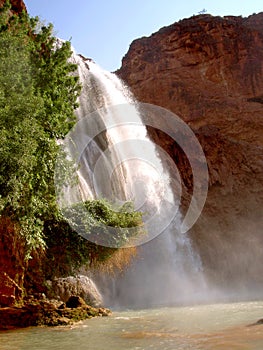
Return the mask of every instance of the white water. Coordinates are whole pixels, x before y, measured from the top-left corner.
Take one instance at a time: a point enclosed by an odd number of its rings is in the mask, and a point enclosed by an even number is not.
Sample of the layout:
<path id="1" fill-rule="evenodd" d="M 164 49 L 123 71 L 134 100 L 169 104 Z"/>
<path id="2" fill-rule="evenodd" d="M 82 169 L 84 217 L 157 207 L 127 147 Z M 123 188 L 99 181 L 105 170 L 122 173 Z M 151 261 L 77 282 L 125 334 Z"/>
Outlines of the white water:
<path id="1" fill-rule="evenodd" d="M 171 176 L 165 167 L 161 152 L 147 136 L 146 128 L 143 124 L 136 103 L 128 90 L 120 80 L 115 75 L 103 70 L 93 62 L 89 60 L 85 61 L 77 55 L 73 55 L 73 61 L 77 63 L 82 87 L 82 93 L 80 97 L 80 106 L 76 114 L 81 124 L 74 137 L 74 143 L 89 139 L 88 145 L 79 147 L 82 151 L 79 158 L 80 166 L 78 171 L 80 192 L 82 200 L 94 198 L 107 198 L 119 204 L 128 200 L 134 201 L 135 209 L 145 213 L 144 219 L 148 234 L 140 243 L 151 242 L 139 248 L 139 257 L 124 275 L 118 276 L 114 279 L 105 277 L 102 289 L 107 306 L 130 307 L 145 307 L 182 302 L 190 302 L 203 300 L 208 288 L 203 275 L 201 261 L 197 253 L 193 251 L 188 235 L 176 229 L 181 218 L 176 212 L 180 198 L 172 191 L 180 181 L 176 172 Z M 172 222 L 167 220 L 172 212 Z M 87 125 L 83 124 L 85 120 L 89 121 Z M 155 238 L 161 233 L 161 237 Z"/>
<path id="2" fill-rule="evenodd" d="M 111 197 L 111 199 L 117 199 L 121 202 L 129 200 L 134 201 L 136 209 L 141 210 L 146 201 L 158 209 L 160 198 L 165 192 L 166 199 L 173 202 L 172 190 L 164 188 L 170 180 L 164 169 L 160 160 L 156 155 L 155 147 L 147 137 L 147 131 L 141 120 L 139 113 L 129 91 L 115 75 L 103 70 L 92 61 L 85 62 L 76 54 L 75 61 L 78 65 L 80 80 L 83 87 L 80 99 L 80 106 L 77 112 L 78 119 L 80 120 L 86 117 L 97 118 L 98 130 L 104 130 L 104 146 L 100 140 L 98 145 L 92 144 L 88 149 L 88 154 L 84 153 L 81 158 L 81 165 L 80 176 L 83 199 L 90 199 L 91 195 L 96 198 L 105 197 Z M 110 185 L 114 191 L 110 192 L 109 175 L 111 180 Z M 94 158 L 92 171 L 90 162 Z M 102 162 L 96 154 L 97 152 L 101 156 Z M 100 133 L 96 129 L 95 136 Z M 96 171 L 95 177 L 90 176 Z M 107 158 L 109 170 L 106 167 Z M 112 105 L 117 108 L 111 109 Z M 87 185 L 83 184 L 86 179 Z"/>

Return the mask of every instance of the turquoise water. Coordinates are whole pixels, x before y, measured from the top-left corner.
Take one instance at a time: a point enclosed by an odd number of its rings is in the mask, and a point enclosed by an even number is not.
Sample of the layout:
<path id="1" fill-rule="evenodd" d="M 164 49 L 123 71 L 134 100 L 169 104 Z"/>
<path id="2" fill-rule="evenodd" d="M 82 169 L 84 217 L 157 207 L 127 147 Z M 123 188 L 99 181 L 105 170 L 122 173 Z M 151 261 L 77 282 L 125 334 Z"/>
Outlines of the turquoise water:
<path id="1" fill-rule="evenodd" d="M 94 350 L 161 350 L 183 350 L 187 349 L 214 350 L 222 349 L 233 350 L 246 349 L 263 350 L 263 325 L 248 327 L 246 326 L 263 317 L 263 302 L 244 302 L 240 303 L 219 304 L 165 308 L 145 310 L 114 312 L 111 317 L 96 318 L 82 322 L 70 327 L 44 328 L 32 328 L 0 333 L 0 350 L 70 350 L 74 349 L 79 350 L 89 349 Z"/>

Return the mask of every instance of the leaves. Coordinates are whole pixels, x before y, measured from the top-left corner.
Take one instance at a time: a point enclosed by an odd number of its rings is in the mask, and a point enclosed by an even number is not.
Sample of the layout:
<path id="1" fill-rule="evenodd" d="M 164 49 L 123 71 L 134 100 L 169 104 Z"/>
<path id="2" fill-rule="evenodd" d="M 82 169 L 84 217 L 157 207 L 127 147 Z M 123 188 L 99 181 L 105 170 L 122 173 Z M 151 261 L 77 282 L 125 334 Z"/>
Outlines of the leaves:
<path id="1" fill-rule="evenodd" d="M 31 251 L 46 247 L 47 264 L 46 271 L 48 276 L 55 275 L 68 274 L 83 265 L 108 259 L 117 249 L 99 246 L 86 240 L 75 232 L 69 224 L 62 217 L 57 207 L 54 183 L 54 170 L 56 158 L 58 154 L 58 139 L 63 139 L 75 122 L 74 110 L 77 106 L 77 98 L 80 92 L 80 85 L 75 72 L 76 66 L 68 61 L 71 53 L 70 42 L 59 43 L 52 35 L 53 27 L 40 25 L 38 18 L 31 18 L 25 13 L 10 17 L 8 2 L 0 11 L 0 154 L 0 215 L 10 219 L 26 243 L 26 259 L 30 258 Z M 131 203 L 126 203 L 122 208 L 115 208 L 105 200 L 85 202 L 82 213 L 77 206 L 70 208 L 73 228 L 79 221 L 83 226 L 84 231 L 91 235 L 104 234 L 115 247 L 128 241 L 130 233 L 129 228 L 138 227 L 137 233 L 141 232 L 142 214 L 134 211 Z M 61 176 L 70 176 L 70 180 L 75 179 L 67 170 L 70 164 L 63 164 L 66 170 Z M 123 228 L 115 235 L 111 235 L 109 227 Z M 50 261 L 56 261 L 57 269 L 50 265 Z"/>
<path id="2" fill-rule="evenodd" d="M 88 201 L 83 204 L 76 204 L 66 210 L 67 221 L 61 217 L 53 219 L 45 223 L 46 240 L 47 248 L 47 260 L 45 268 L 47 277 L 51 278 L 71 275 L 81 267 L 86 266 L 99 266 L 116 254 L 117 249 L 98 245 L 88 240 L 95 234 L 103 234 L 107 241 L 115 246 L 121 246 L 126 243 L 131 236 L 131 232 L 126 228 L 133 227 L 132 234 L 143 234 L 142 225 L 142 213 L 134 211 L 133 203 L 127 202 L 121 207 L 114 206 L 103 198 L 102 200 L 92 200 Z M 108 227 L 122 228 L 119 235 L 116 231 L 113 237 L 112 232 Z M 125 258 L 122 265 L 120 261 L 117 268 L 122 268 L 125 263 Z M 51 261 L 56 261 L 56 266 L 48 264 Z M 83 228 L 83 237 L 78 233 Z M 82 225 L 83 227 L 76 226 L 76 232 L 73 225 Z M 127 255 L 131 254 L 127 249 Z M 122 256 L 125 257 L 125 252 Z"/>
<path id="3" fill-rule="evenodd" d="M 69 42 L 54 49 L 56 39 L 52 35 L 52 26 L 43 27 L 36 31 L 38 20 L 32 19 L 25 13 L 20 16 L 10 16 L 9 10 L 10 6 L 8 4 L 1 9 L 0 30 L 0 136 L 1 140 L 0 149 L 1 154 L 0 167 L 0 207 L 2 215 L 7 215 L 19 224 L 21 236 L 26 237 L 28 257 L 32 249 L 45 245 L 43 229 L 45 221 L 57 211 L 53 181 L 54 165 L 58 149 L 57 138 L 63 138 L 70 129 L 75 119 L 74 109 L 76 105 L 76 99 L 80 90 L 77 78 L 69 74 L 77 68 L 67 61 L 71 54 Z"/>

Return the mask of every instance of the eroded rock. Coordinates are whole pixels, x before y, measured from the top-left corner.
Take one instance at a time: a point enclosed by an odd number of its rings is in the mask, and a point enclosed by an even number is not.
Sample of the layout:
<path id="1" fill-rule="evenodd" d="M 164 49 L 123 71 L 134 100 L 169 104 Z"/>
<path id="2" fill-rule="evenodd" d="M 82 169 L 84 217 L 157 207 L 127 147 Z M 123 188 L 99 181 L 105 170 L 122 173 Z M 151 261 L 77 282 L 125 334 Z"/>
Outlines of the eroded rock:
<path id="1" fill-rule="evenodd" d="M 12 307 L 0 308 L 0 330 L 28 327 L 31 326 L 63 326 L 71 324 L 78 321 L 100 316 L 107 316 L 111 314 L 110 309 L 100 308 L 96 308 L 86 305 L 83 299 L 80 306 L 74 308 L 64 307 L 63 309 L 59 307 L 60 302 L 54 301 L 37 301 L 29 303 L 21 307 Z"/>
<path id="2" fill-rule="evenodd" d="M 86 306 L 86 303 L 85 302 L 81 297 L 77 296 L 72 296 L 67 300 L 66 305 L 66 307 L 71 308 L 75 308 L 79 307 Z"/>
<path id="3" fill-rule="evenodd" d="M 58 298 L 63 302 L 67 302 L 71 296 L 81 297 L 87 304 L 96 307 L 102 306 L 102 297 L 94 282 L 88 277 L 83 275 L 79 275 L 75 277 L 71 276 L 64 278 L 59 278 L 54 280 L 50 283 L 49 292 L 49 297 L 53 297 Z"/>

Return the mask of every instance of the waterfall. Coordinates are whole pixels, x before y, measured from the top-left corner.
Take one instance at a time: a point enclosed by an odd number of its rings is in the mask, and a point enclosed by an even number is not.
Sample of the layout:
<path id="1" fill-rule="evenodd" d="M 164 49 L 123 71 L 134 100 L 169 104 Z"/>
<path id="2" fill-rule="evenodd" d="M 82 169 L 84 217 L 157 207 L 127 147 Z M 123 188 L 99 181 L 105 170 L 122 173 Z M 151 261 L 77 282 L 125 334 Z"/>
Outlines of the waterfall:
<path id="1" fill-rule="evenodd" d="M 151 204 L 158 204 L 157 198 L 163 189 L 163 184 L 158 182 L 158 178 L 145 162 L 141 161 L 142 155 L 142 151 L 138 144 L 141 140 L 146 141 L 142 146 L 147 154 L 147 158 L 157 170 L 161 170 L 164 181 L 168 181 L 168 177 L 162 167 L 160 159 L 156 155 L 154 145 L 147 139 L 147 131 L 141 120 L 134 101 L 129 91 L 115 75 L 103 70 L 93 62 L 89 60 L 87 69 L 87 65 L 79 64 L 80 77 L 84 90 L 80 98 L 80 107 L 77 112 L 78 118 L 83 118 L 85 114 L 97 111 L 104 125 L 105 134 L 104 138 L 110 151 L 105 153 L 111 158 L 111 162 L 117 166 L 113 169 L 116 173 L 113 179 L 115 193 L 108 193 L 109 184 L 108 179 L 104 181 L 101 177 L 99 170 L 97 174 L 100 181 L 96 181 L 95 189 L 98 192 L 96 197 L 111 196 L 111 199 L 121 197 L 122 201 L 135 201 L 135 209 L 142 209 L 141 203 L 144 198 L 140 198 L 140 191 L 147 191 L 143 194 L 151 201 Z M 172 195 L 166 192 L 167 197 L 172 201 Z M 83 163 L 91 157 L 87 155 L 86 160 L 82 157 Z M 121 184 L 121 190 L 116 184 Z M 109 108 L 112 106 L 118 106 L 113 109 Z M 104 173 L 105 169 L 98 169 Z M 140 186 L 143 184 L 147 184 L 147 186 Z M 85 168 L 90 168 L 87 164 Z"/>
<path id="2" fill-rule="evenodd" d="M 135 244 L 139 246 L 139 257 L 132 265 L 125 274 L 118 277 L 111 283 L 115 287 L 110 289 L 110 277 L 106 278 L 108 287 L 103 287 L 107 305 L 136 307 L 154 305 L 160 303 L 173 303 L 179 300 L 184 301 L 189 300 L 205 288 L 205 281 L 203 276 L 201 260 L 197 253 L 193 251 L 190 238 L 178 228 L 181 218 L 178 210 L 180 202 L 179 194 L 175 190 L 180 186 L 180 175 L 175 170 L 171 177 L 171 170 L 164 165 L 168 163 L 167 156 L 148 137 L 141 113 L 140 106 L 135 100 L 127 88 L 116 75 L 105 71 L 93 62 L 74 54 L 71 60 L 78 65 L 78 72 L 82 86 L 82 91 L 79 101 L 80 105 L 77 111 L 78 125 L 71 137 L 80 152 L 78 174 L 78 185 L 79 195 L 72 196 L 72 202 L 94 198 L 106 198 L 119 204 L 128 201 L 134 202 L 135 209 L 144 212 L 144 221 L 147 232 L 146 236 L 140 238 Z M 88 124 L 83 122 L 88 119 Z"/>

